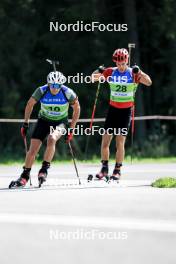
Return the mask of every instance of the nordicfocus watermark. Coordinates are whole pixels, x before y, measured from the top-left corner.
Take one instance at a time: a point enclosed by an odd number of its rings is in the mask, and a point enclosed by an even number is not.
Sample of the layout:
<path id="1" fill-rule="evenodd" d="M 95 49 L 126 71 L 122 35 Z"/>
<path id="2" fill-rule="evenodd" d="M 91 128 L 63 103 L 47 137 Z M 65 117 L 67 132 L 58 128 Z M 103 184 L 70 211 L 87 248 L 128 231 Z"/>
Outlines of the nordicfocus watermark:
<path id="1" fill-rule="evenodd" d="M 88 136 L 97 134 L 97 133 L 102 136 L 103 135 L 107 134 L 108 135 L 112 135 L 119 136 L 117 135 L 127 136 L 128 130 L 127 128 L 110 128 L 106 129 L 98 126 L 92 126 L 92 128 L 84 128 L 84 126 L 78 124 L 74 129 L 70 128 L 65 128 L 64 124 L 61 124 L 55 127 L 57 128 L 52 127 L 54 126 L 50 126 L 50 135 L 51 135 L 57 131 L 60 135 L 67 135 L 67 133 L 71 133 L 74 135 L 81 136 L 85 135 Z"/>
<path id="2" fill-rule="evenodd" d="M 90 32 L 98 31 L 103 32 L 103 31 L 114 32 L 120 32 L 127 31 L 128 29 L 128 25 L 126 24 L 111 24 L 113 23 L 104 24 L 97 21 L 96 21 L 89 23 L 84 23 L 84 21 L 76 21 L 76 23 L 71 23 L 67 24 L 63 23 L 60 23 L 57 21 L 54 22 L 50 21 L 49 26 L 50 32 L 54 32 L 52 31 L 59 32 L 57 31 L 66 32 L 66 31 L 68 32 L 72 31 L 77 32 L 81 32 L 85 31 Z"/>
<path id="3" fill-rule="evenodd" d="M 73 75 L 64 76 L 64 80 L 63 83 L 69 83 L 67 84 L 73 83 L 77 84 L 84 83 L 91 84 L 89 83 L 94 83 L 93 79 L 91 75 L 84 75 L 84 73 L 75 73 L 77 74 Z M 108 82 L 108 83 L 115 82 L 119 83 L 117 82 L 127 83 L 128 79 L 127 80 L 127 76 L 113 76 L 115 77 L 109 76 L 106 79 L 102 74 L 101 76 L 97 73 L 98 74 L 93 74 L 96 79 L 99 83 L 103 83 Z"/>
<path id="4" fill-rule="evenodd" d="M 53 230 L 49 230 L 49 236 L 50 240 L 94 240 L 98 239 L 99 240 L 124 240 L 128 239 L 128 233 L 124 231 L 119 232 L 115 231 L 106 231 L 108 232 L 101 231 L 97 229 L 91 229 L 90 231 L 82 229 L 77 229 L 74 231 L 63 231 L 55 230 L 51 229 Z"/>

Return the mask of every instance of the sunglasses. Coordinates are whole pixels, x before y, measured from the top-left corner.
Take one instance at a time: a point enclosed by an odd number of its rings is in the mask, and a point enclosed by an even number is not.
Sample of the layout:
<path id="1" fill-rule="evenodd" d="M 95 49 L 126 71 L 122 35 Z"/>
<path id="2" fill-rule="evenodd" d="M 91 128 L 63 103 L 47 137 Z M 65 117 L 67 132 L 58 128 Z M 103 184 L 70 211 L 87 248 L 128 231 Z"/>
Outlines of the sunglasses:
<path id="1" fill-rule="evenodd" d="M 53 89 L 59 89 L 61 86 L 61 84 L 49 84 L 50 88 Z"/>

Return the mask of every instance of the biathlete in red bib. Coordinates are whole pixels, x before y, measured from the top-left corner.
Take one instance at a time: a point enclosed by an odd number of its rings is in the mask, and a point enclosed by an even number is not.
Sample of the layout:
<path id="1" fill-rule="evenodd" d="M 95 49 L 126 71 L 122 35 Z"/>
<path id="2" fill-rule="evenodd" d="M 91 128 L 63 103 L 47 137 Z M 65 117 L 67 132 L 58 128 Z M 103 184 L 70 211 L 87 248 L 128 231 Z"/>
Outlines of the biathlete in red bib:
<path id="1" fill-rule="evenodd" d="M 115 67 L 110 67 L 106 68 L 101 65 L 97 70 L 93 72 L 92 77 L 92 81 L 99 81 L 103 77 L 109 83 L 110 89 L 110 96 L 109 107 L 104 126 L 106 133 L 102 136 L 101 153 L 101 159 L 102 167 L 100 171 L 96 176 L 98 179 L 102 179 L 108 176 L 109 171 L 108 164 L 110 152 L 109 151 L 110 144 L 114 134 L 116 137 L 116 161 L 114 169 L 111 175 L 110 180 L 116 180 L 118 181 L 121 175 L 121 167 L 124 159 L 125 151 L 125 142 L 128 131 L 130 126 L 132 113 L 132 109 L 134 105 L 134 98 L 137 87 L 139 83 L 149 86 L 152 84 L 150 77 L 141 70 L 140 70 L 138 66 L 130 67 L 128 65 L 129 55 L 127 50 L 123 48 L 115 50 L 112 58 L 116 65 Z"/>

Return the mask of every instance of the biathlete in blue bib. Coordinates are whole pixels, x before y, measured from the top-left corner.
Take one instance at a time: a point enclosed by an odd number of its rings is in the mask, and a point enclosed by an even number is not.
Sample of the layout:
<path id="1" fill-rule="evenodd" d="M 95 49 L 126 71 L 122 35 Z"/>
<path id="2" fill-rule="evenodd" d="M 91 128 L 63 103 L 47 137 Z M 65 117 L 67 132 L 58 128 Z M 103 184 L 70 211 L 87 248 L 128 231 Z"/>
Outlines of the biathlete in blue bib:
<path id="1" fill-rule="evenodd" d="M 20 187 L 25 186 L 28 181 L 30 177 L 30 172 L 36 156 L 39 151 L 43 142 L 47 137 L 47 146 L 44 155 L 41 169 L 40 169 L 38 174 L 38 178 L 40 182 L 44 182 L 47 176 L 49 167 L 54 155 L 56 142 L 59 140 L 62 134 L 60 130 L 56 129 L 56 127 L 68 128 L 68 110 L 70 105 L 73 109 L 72 122 L 71 122 L 69 131 L 72 131 L 75 127 L 80 115 L 80 107 L 79 103 L 78 98 L 74 91 L 63 84 L 66 79 L 64 75 L 60 72 L 56 71 L 57 72 L 50 72 L 47 77 L 47 84 L 36 89 L 29 100 L 26 106 L 25 111 L 24 123 L 21 129 L 21 133 L 24 138 L 27 133 L 29 126 L 29 122 L 32 111 L 37 102 L 40 102 L 41 106 L 38 117 L 37 123 L 33 132 L 31 139 L 29 151 L 27 152 L 25 160 L 25 164 L 23 168 L 23 172 L 17 181 L 13 181 L 12 187 Z M 67 133 L 66 142 L 72 141 L 73 133 Z"/>
<path id="2" fill-rule="evenodd" d="M 102 167 L 100 171 L 96 176 L 99 179 L 103 179 L 103 177 L 107 177 L 109 172 L 108 163 L 110 154 L 109 149 L 112 138 L 115 133 L 116 137 L 116 161 L 115 166 L 110 178 L 112 180 L 116 180 L 118 181 L 121 175 L 121 167 L 124 159 L 125 151 L 125 142 L 129 127 L 130 126 L 132 109 L 134 105 L 134 97 L 138 84 L 141 83 L 147 86 L 151 86 L 152 82 L 149 76 L 140 70 L 138 66 L 135 66 L 135 70 L 129 67 L 128 66 L 129 55 L 127 49 L 121 48 L 123 49 L 117 49 L 113 54 L 113 61 L 116 65 L 116 67 L 110 67 L 106 68 L 101 65 L 97 70 L 93 72 L 92 77 L 93 81 L 98 81 L 103 77 L 109 83 L 110 89 L 110 96 L 109 107 L 104 127 L 106 132 L 102 137 L 101 152 L 101 157 Z"/>

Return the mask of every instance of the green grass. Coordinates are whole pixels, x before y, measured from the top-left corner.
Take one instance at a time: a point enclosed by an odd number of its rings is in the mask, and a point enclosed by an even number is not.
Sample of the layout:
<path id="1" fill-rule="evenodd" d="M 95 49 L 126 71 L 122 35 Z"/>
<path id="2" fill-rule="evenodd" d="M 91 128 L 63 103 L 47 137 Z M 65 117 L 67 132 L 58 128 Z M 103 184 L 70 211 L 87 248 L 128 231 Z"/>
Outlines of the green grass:
<path id="1" fill-rule="evenodd" d="M 139 158 L 135 157 L 134 159 L 133 157 L 133 164 L 148 164 L 153 163 L 157 164 L 168 163 L 175 163 L 176 161 L 176 157 L 170 157 L 152 158 Z M 14 159 L 8 158 L 4 158 L 4 156 L 1 160 L 1 165 L 15 165 L 22 164 L 24 163 L 24 159 L 18 158 Z M 79 160 L 78 158 L 78 162 L 83 163 L 94 163 L 92 164 L 100 163 L 100 157 L 96 156 L 95 156 L 91 159 L 86 159 L 88 160 L 81 159 Z M 59 159 L 59 158 L 54 160 L 53 163 L 69 163 L 71 162 L 71 158 L 72 157 L 68 156 L 68 159 Z M 125 159 L 124 164 L 131 164 L 131 157 L 129 156 L 128 155 Z M 41 164 L 42 160 L 41 159 L 37 159 L 35 162 L 35 164 Z M 115 161 L 114 159 L 110 159 L 110 163 L 114 163 Z"/>
<path id="2" fill-rule="evenodd" d="M 135 157 L 133 160 L 133 163 L 175 163 L 176 161 L 176 157 L 172 157 L 173 156 L 169 157 L 165 157 L 155 158 L 150 157 L 144 158 Z M 125 162 L 130 163 L 131 163 L 131 158 L 132 157 L 128 156 L 125 158 Z"/>
<path id="3" fill-rule="evenodd" d="M 176 188 L 176 178 L 166 177 L 165 178 L 161 178 L 157 180 L 151 184 L 152 187 L 163 188 Z"/>
<path id="4" fill-rule="evenodd" d="M 156 163 L 154 164 L 158 163 L 162 164 L 163 163 L 175 163 L 176 161 L 176 157 L 169 157 L 153 158 L 141 158 L 135 157 L 132 162 L 133 164 L 137 164 L 141 163 L 142 164 L 147 163 L 145 164 Z M 100 162 L 100 158 L 96 157 L 95 157 L 92 159 L 84 160 L 80 160 L 80 162 L 89 163 L 98 163 Z M 131 157 L 129 156 L 127 156 L 124 161 L 125 164 L 131 164 Z M 110 159 L 110 163 L 114 163 L 115 161 L 114 159 Z"/>

